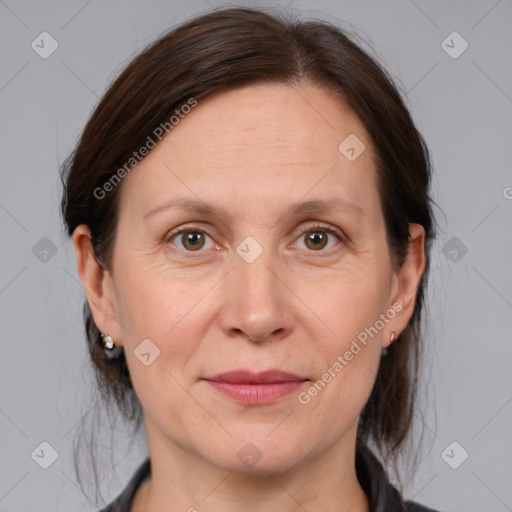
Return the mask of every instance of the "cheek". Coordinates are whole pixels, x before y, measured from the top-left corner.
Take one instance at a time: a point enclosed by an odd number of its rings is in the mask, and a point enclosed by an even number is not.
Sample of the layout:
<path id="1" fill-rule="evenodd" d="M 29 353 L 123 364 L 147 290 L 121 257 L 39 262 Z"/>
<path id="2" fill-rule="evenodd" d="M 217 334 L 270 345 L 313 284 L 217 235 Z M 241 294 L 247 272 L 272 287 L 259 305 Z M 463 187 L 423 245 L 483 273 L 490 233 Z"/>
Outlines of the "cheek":
<path id="1" fill-rule="evenodd" d="M 119 316 L 131 327 L 130 332 L 138 336 L 142 335 L 147 337 L 151 334 L 156 338 L 161 338 L 167 332 L 180 322 L 181 318 L 199 301 L 204 292 L 205 283 L 197 280 L 189 280 L 185 281 L 175 272 L 171 273 L 168 268 L 161 268 L 163 266 L 149 265 L 143 262 L 138 266 L 136 257 L 131 261 L 120 262 L 117 280 L 116 295 Z"/>
<path id="2" fill-rule="evenodd" d="M 351 272 L 346 272 L 328 280 L 321 293 L 308 295 L 312 299 L 317 296 L 317 308 L 313 308 L 329 328 L 326 336 L 313 338 L 315 342 L 315 352 L 320 355 L 317 378 L 306 391 L 301 402 L 311 413 L 317 427 L 322 429 L 328 439 L 334 439 L 356 419 L 370 396 L 380 364 L 382 331 L 374 328 L 376 323 L 387 308 L 387 289 L 384 281 L 377 271 L 373 272 L 353 267 Z"/>
<path id="3" fill-rule="evenodd" d="M 375 261 L 365 262 L 347 262 L 341 271 L 327 273 L 323 276 L 316 276 L 314 287 L 310 281 L 302 282 L 302 286 L 297 292 L 308 299 L 308 303 L 323 321 L 328 328 L 325 332 L 331 345 L 337 339 L 336 349 L 343 349 L 344 344 L 357 336 L 376 322 L 381 314 L 385 312 L 388 306 L 389 289 L 386 271 Z"/>
<path id="4" fill-rule="evenodd" d="M 212 285 L 207 282 L 197 280 L 185 282 L 174 276 L 170 276 L 162 269 L 137 268 L 134 266 L 119 268 L 116 291 L 119 320 L 126 329 L 123 334 L 126 356 L 132 382 L 136 393 L 146 413 L 153 417 L 166 418 L 166 424 L 172 425 L 177 434 L 184 428 L 180 421 L 190 412 L 194 410 L 194 404 L 182 386 L 187 386 L 187 379 L 183 374 L 202 337 L 201 305 L 200 300 Z M 139 347 L 146 347 L 145 352 L 149 352 L 149 364 L 145 365 Z M 181 413 L 176 415 L 177 409 Z"/>
<path id="5" fill-rule="evenodd" d="M 330 275 L 316 291 L 303 289 L 302 294 L 308 293 L 309 300 L 317 302 L 313 308 L 328 328 L 321 330 L 327 335 L 314 337 L 314 333 L 310 334 L 315 341 L 315 349 L 321 355 L 322 365 L 320 366 L 322 373 L 316 376 L 320 381 L 317 387 L 328 403 L 342 404 L 357 415 L 369 396 L 377 373 L 382 347 L 382 331 L 385 324 L 381 319 L 389 308 L 387 301 L 389 292 L 386 275 L 378 263 L 359 265 L 354 263 L 343 268 L 343 272 Z"/>
<path id="6" fill-rule="evenodd" d="M 169 381 L 173 388 L 177 386 L 173 376 L 181 382 L 189 377 L 183 374 L 191 373 L 190 366 L 212 318 L 211 307 L 219 302 L 214 286 L 219 276 L 213 275 L 202 278 L 184 278 L 175 272 L 171 275 L 167 269 L 152 267 L 137 268 L 133 265 L 119 268 L 117 296 L 119 320 L 126 329 L 123 333 L 126 356 L 135 387 L 139 379 L 145 385 L 141 393 L 142 399 L 153 386 L 158 393 L 158 380 Z M 137 358 L 138 347 L 146 338 L 155 344 L 158 357 L 152 365 L 159 369 L 157 375 L 153 372 L 148 372 Z"/>

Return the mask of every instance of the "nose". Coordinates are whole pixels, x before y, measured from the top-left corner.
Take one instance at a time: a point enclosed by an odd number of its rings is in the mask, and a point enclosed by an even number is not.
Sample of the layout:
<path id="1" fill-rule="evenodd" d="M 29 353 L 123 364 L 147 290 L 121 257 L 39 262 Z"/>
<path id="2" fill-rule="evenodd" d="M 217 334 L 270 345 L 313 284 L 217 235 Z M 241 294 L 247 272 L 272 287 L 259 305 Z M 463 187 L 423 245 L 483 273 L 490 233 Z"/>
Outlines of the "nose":
<path id="1" fill-rule="evenodd" d="M 293 306 L 293 292 L 288 288 L 282 268 L 272 261 L 272 256 L 267 256 L 265 250 L 259 257 L 250 264 L 236 254 L 233 269 L 226 277 L 227 281 L 225 289 L 224 303 L 219 316 L 222 329 L 228 337 L 246 338 L 252 342 L 274 341 L 288 336 L 292 331 L 294 321 Z"/>

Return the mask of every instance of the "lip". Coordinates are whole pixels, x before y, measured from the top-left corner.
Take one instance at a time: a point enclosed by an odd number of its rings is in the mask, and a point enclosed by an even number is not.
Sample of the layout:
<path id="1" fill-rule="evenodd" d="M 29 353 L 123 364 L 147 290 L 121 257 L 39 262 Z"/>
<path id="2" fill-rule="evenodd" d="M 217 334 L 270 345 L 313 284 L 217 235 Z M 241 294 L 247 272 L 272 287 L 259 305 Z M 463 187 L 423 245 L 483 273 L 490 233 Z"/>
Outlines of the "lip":
<path id="1" fill-rule="evenodd" d="M 291 373 L 278 370 L 269 370 L 261 372 L 253 372 L 249 370 L 234 370 L 203 379 L 209 383 L 215 390 L 241 403 L 252 405 L 260 405 L 273 403 L 286 396 L 299 390 L 302 385 L 309 380 L 305 378 Z"/>
<path id="2" fill-rule="evenodd" d="M 242 369 L 238 369 L 218 374 L 212 377 L 205 378 L 205 380 L 217 382 L 221 382 L 233 384 L 270 384 L 296 382 L 308 380 L 295 374 L 275 369 L 268 370 L 260 372 L 254 372 L 250 370 Z"/>

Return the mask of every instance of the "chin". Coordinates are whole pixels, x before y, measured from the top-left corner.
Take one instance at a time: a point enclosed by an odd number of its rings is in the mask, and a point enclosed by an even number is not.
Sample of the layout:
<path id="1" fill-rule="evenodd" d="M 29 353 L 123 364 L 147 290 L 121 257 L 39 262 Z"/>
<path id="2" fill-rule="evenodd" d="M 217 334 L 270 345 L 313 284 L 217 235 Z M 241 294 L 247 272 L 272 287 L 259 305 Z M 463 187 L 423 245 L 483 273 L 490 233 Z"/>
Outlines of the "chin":
<path id="1" fill-rule="evenodd" d="M 246 429 L 242 434 L 233 436 L 226 445 L 217 444 L 215 448 L 209 450 L 207 457 L 214 465 L 225 470 L 240 474 L 268 476 L 268 473 L 277 474 L 286 472 L 298 464 L 304 451 L 304 445 L 287 437 L 275 434 L 275 438 L 271 439 L 274 434 L 267 435 L 271 429 L 266 428 L 264 433 L 251 433 L 250 429 Z"/>

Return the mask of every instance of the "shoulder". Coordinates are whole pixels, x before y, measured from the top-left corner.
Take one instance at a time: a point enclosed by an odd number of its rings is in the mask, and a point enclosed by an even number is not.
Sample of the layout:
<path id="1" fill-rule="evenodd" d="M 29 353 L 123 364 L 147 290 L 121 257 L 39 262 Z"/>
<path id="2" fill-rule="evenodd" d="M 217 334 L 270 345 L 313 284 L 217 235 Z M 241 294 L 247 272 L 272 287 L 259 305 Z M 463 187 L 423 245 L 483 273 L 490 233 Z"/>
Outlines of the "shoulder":
<path id="1" fill-rule="evenodd" d="M 404 503 L 406 511 L 409 512 L 440 512 L 438 511 L 420 504 L 413 501 L 405 501 Z"/>

